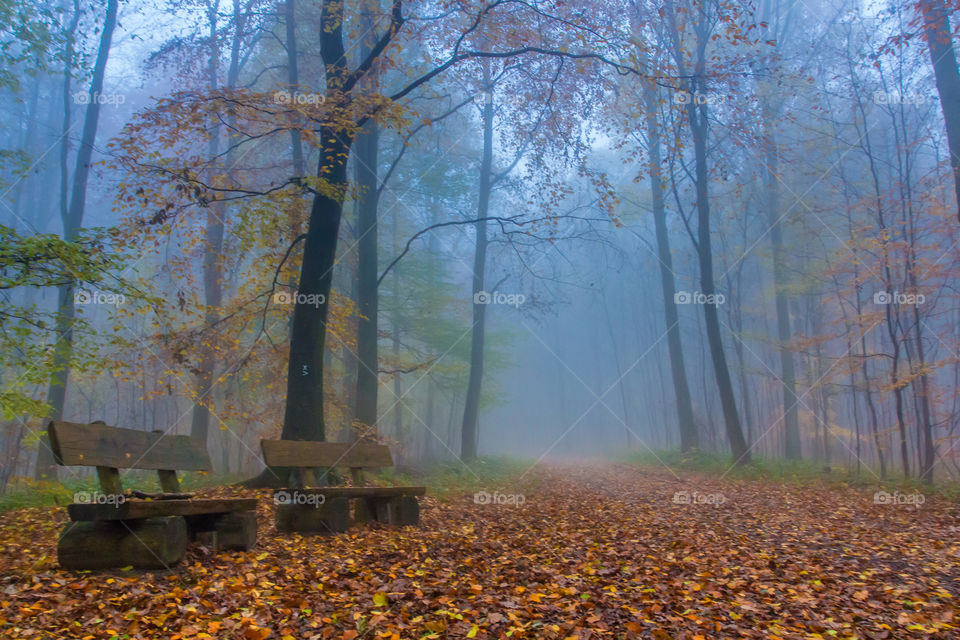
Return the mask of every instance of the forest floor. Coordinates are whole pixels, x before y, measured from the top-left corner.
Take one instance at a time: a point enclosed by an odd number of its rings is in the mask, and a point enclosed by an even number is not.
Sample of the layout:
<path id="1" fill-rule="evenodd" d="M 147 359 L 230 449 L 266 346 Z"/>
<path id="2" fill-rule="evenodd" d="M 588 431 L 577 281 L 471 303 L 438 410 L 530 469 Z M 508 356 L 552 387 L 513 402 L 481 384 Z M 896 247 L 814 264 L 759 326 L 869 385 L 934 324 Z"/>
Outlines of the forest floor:
<path id="1" fill-rule="evenodd" d="M 206 494 L 260 496 L 258 546 L 251 552 L 212 555 L 193 545 L 186 561 L 169 572 L 72 573 L 56 567 L 56 537 L 66 518 L 63 507 L 23 508 L 0 514 L 0 637 L 21 639 L 140 638 L 306 639 L 409 638 L 855 638 L 960 637 L 960 515 L 956 501 L 937 493 L 923 496 L 923 505 L 907 504 L 909 494 L 896 494 L 889 504 L 876 504 L 873 489 L 831 484 L 769 482 L 627 465 L 540 466 L 521 478 L 519 472 L 496 477 L 489 485 L 479 477 L 470 489 L 445 487 L 422 500 L 421 526 L 398 529 L 362 524 L 336 537 L 277 536 L 272 521 L 272 504 L 266 491 L 204 490 Z"/>

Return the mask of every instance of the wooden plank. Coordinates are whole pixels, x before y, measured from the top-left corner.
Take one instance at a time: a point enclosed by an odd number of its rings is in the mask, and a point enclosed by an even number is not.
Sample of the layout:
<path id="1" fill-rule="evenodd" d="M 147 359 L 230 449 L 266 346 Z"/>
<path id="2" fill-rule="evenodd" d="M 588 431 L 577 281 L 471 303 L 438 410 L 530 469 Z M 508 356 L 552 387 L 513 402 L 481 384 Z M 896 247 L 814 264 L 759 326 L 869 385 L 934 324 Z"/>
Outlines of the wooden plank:
<path id="1" fill-rule="evenodd" d="M 421 496 L 426 494 L 426 486 L 401 486 L 399 487 L 328 487 L 301 489 L 282 489 L 275 491 L 274 496 L 278 492 L 285 492 L 292 495 L 294 493 L 323 495 L 329 498 L 337 497 L 356 498 L 366 498 L 408 496 Z"/>
<path id="2" fill-rule="evenodd" d="M 157 501 L 127 500 L 120 504 L 72 504 L 67 507 L 71 520 L 78 521 L 121 520 L 168 516 L 184 516 L 236 512 L 255 509 L 257 501 L 254 497 L 233 499 L 158 500 Z"/>
<path id="3" fill-rule="evenodd" d="M 97 424 L 80 424 L 53 420 L 47 427 L 52 450 L 60 465 L 78 465 L 161 470 L 210 470 L 212 466 L 204 443 L 188 436 L 174 435 L 120 428 Z"/>
<path id="4" fill-rule="evenodd" d="M 272 467 L 340 467 L 363 468 L 392 467 L 393 463 L 389 448 L 385 445 L 364 442 L 352 443 L 281 440 L 265 440 L 260 441 L 265 463 Z"/>

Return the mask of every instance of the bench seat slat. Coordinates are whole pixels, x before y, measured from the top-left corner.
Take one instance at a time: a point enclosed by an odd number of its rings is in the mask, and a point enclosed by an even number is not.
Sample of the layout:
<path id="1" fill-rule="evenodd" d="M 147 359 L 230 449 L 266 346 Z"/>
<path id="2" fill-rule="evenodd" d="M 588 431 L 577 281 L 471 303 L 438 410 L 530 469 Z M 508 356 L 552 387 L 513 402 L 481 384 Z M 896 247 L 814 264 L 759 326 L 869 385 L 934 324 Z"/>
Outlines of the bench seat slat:
<path id="1" fill-rule="evenodd" d="M 426 486 L 400 486 L 396 487 L 327 487 L 296 489 L 280 489 L 273 493 L 281 492 L 322 495 L 329 498 L 339 497 L 354 498 L 411 496 L 422 496 L 426 494 Z"/>
<path id="2" fill-rule="evenodd" d="M 68 513 L 72 521 L 124 520 L 168 516 L 180 516 L 203 515 L 254 510 L 258 500 L 254 498 L 234 498 L 232 499 L 191 499 L 169 500 L 128 500 L 119 505 L 105 504 L 90 504 L 78 503 L 67 505 Z"/>
<path id="3" fill-rule="evenodd" d="M 49 438 L 56 461 L 62 465 L 78 465 L 133 469 L 198 471 L 211 469 L 211 462 L 204 443 L 200 440 L 183 435 L 172 435 L 107 426 L 102 424 L 81 424 L 62 421 L 52 421 L 48 427 Z"/>

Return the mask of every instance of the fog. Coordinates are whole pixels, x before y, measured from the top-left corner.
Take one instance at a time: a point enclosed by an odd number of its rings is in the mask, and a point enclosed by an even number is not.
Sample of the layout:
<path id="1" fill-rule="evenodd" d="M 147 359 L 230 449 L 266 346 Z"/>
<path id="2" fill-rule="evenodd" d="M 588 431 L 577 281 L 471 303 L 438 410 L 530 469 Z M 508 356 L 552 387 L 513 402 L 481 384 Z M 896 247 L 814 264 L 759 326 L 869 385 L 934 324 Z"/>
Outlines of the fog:
<path id="1" fill-rule="evenodd" d="M 525 6 L 462 6 L 440 15 L 428 2 L 409 7 L 404 27 L 391 36 L 387 5 L 346 2 L 340 53 L 324 36 L 322 2 L 131 2 L 121 4 L 114 28 L 110 5 L 15 2 L 6 17 L 37 29 L 4 32 L 2 222 L 3 486 L 16 477 L 53 478 L 58 472 L 46 448 L 47 421 L 89 422 L 205 438 L 219 472 L 246 476 L 261 472 L 260 439 L 389 441 L 406 467 L 467 462 L 479 456 L 622 459 L 676 449 L 706 451 L 742 464 L 752 458 L 800 458 L 868 473 L 952 478 L 957 468 L 958 343 L 956 190 L 950 163 L 949 93 L 959 82 L 951 42 L 937 49 L 938 26 L 905 3 L 762 3 L 756 6 L 632 2 L 557 8 L 532 23 Z"/>

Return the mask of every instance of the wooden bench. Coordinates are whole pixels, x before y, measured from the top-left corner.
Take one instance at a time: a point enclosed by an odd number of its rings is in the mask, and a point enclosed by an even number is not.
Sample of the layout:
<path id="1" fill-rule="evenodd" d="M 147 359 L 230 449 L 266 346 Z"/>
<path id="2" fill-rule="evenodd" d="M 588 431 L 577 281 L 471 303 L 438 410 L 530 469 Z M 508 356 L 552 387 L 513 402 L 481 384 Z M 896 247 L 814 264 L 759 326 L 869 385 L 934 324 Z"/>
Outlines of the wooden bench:
<path id="1" fill-rule="evenodd" d="M 256 499 L 195 499 L 181 492 L 176 471 L 206 471 L 213 468 L 204 442 L 195 438 L 107 426 L 103 423 L 82 424 L 54 421 L 47 426 L 51 448 L 58 464 L 68 466 L 96 466 L 101 492 L 84 495 L 67 509 L 71 522 L 66 525 L 58 541 L 58 560 L 64 569 L 104 569 L 131 566 L 141 569 L 164 569 L 177 563 L 184 557 L 188 541 L 199 540 L 215 549 L 248 550 L 256 543 Z M 125 496 L 118 469 L 156 469 L 163 494 L 150 495 L 139 492 Z"/>
<path id="2" fill-rule="evenodd" d="M 328 534 L 344 532 L 350 525 L 350 500 L 355 502 L 355 522 L 372 521 L 401 526 L 418 524 L 419 520 L 419 505 L 416 497 L 427 493 L 424 486 L 388 487 L 354 486 L 315 486 L 324 482 L 327 478 L 318 478 L 318 472 L 325 469 L 350 468 L 355 482 L 362 482 L 363 469 L 393 467 L 392 457 L 388 446 L 369 442 L 345 443 L 280 440 L 261 440 L 264 462 L 271 468 L 293 469 L 291 487 L 274 491 L 276 527 L 281 532 Z"/>

